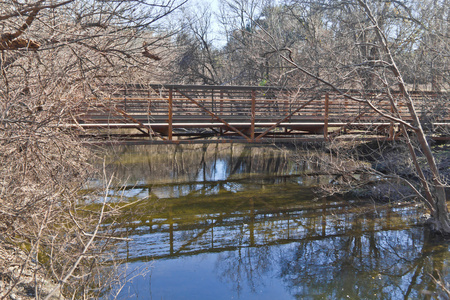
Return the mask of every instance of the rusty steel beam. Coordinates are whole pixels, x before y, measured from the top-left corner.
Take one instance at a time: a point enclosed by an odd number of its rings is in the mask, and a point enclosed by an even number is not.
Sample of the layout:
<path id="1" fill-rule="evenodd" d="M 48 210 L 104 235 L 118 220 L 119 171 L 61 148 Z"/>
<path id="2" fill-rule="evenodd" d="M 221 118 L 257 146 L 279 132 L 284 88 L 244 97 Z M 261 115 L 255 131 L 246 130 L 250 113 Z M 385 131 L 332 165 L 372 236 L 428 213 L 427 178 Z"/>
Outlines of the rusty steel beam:
<path id="1" fill-rule="evenodd" d="M 328 130 L 329 112 L 329 95 L 327 92 L 325 95 L 325 104 L 324 121 L 324 139 L 327 140 L 328 140 Z"/>
<path id="2" fill-rule="evenodd" d="M 218 116 L 214 113 L 209 110 L 197 101 L 188 95 L 187 95 L 179 90 L 175 90 L 179 93 L 195 104 L 203 110 L 214 118 L 228 127 L 233 131 L 250 141 L 251 139 L 246 135 L 236 128 Z"/>
<path id="3" fill-rule="evenodd" d="M 147 136 L 155 136 L 159 137 L 164 140 L 166 139 L 160 135 L 152 130 L 151 131 L 151 126 L 148 126 L 144 124 L 140 121 L 134 118 L 128 114 L 124 111 L 116 107 L 113 107 L 113 111 L 110 107 L 108 107 L 104 104 L 101 105 L 111 112 L 114 113 L 114 111 L 118 112 L 121 116 L 132 121 L 134 123 L 136 123 L 132 126 L 142 133 Z M 148 130 L 147 131 L 146 133 L 143 129 L 144 129 Z M 79 125 L 83 126 L 80 124 L 79 124 Z"/>
<path id="4" fill-rule="evenodd" d="M 250 137 L 253 142 L 255 138 L 255 129 L 256 107 L 256 94 L 255 90 L 252 90 L 251 97 L 251 127 L 250 132 L 251 136 Z"/>
<path id="5" fill-rule="evenodd" d="M 114 113 L 114 111 L 118 112 L 119 114 L 120 115 L 126 119 L 132 120 L 131 121 L 136 124 L 134 124 L 135 128 L 144 134 L 150 136 L 150 132 L 149 128 L 142 123 L 126 113 L 126 112 L 116 107 L 113 107 L 112 109 L 104 104 L 101 105 L 111 112 Z M 141 129 L 147 129 L 147 133 L 143 130 Z"/>
<path id="6" fill-rule="evenodd" d="M 173 93 L 172 89 L 169 89 L 169 93 L 168 104 L 169 104 L 168 111 L 168 139 L 171 140 L 172 140 L 173 124 Z"/>
<path id="7" fill-rule="evenodd" d="M 273 125 L 270 127 L 265 131 L 256 137 L 255 140 L 258 141 L 264 136 L 272 130 L 277 127 L 283 122 L 287 120 L 293 115 L 298 112 L 305 107 L 315 100 L 318 100 L 314 98 L 313 98 L 302 105 L 298 108 L 292 112 L 288 114 L 283 118 L 278 121 Z"/>
<path id="8" fill-rule="evenodd" d="M 397 139 L 395 130 L 396 122 L 388 121 L 380 125 L 376 116 L 365 106 L 349 103 L 347 110 L 341 107 L 345 100 L 334 92 L 324 90 L 321 95 L 313 95 L 306 90 L 301 90 L 311 97 L 294 102 L 295 106 L 290 106 L 288 98 L 297 90 L 282 87 L 218 86 L 180 85 L 117 85 L 118 91 L 111 91 L 115 101 L 104 105 L 86 106 L 86 110 L 70 124 L 66 124 L 66 128 L 104 128 L 105 132 L 111 128 L 131 128 L 139 130 L 143 136 L 154 136 L 175 143 L 186 137 L 190 139 L 225 138 L 232 136 L 245 142 L 261 142 L 265 136 L 268 140 L 278 139 L 282 136 L 296 138 L 302 134 L 320 134 L 326 141 L 332 135 L 335 128 L 356 129 L 360 130 L 369 129 L 375 126 L 383 126 L 384 134 L 391 139 Z M 376 97 L 380 102 L 381 107 L 387 114 L 390 108 L 384 98 Z M 418 93 L 416 96 L 422 99 L 426 93 Z M 447 126 L 448 117 L 444 117 L 443 126 Z M 266 97 L 272 90 L 276 97 Z M 284 133 L 278 131 L 274 128 L 284 128 Z M 272 109 L 272 104 L 278 104 L 277 109 Z M 241 103 L 243 107 L 239 108 L 234 106 Z M 112 118 L 108 115 L 108 111 L 113 113 Z M 449 111 L 444 104 L 443 110 Z M 174 95 L 179 92 L 180 97 Z M 178 129 L 183 127 L 182 133 Z M 148 119 L 150 113 L 152 118 Z"/>

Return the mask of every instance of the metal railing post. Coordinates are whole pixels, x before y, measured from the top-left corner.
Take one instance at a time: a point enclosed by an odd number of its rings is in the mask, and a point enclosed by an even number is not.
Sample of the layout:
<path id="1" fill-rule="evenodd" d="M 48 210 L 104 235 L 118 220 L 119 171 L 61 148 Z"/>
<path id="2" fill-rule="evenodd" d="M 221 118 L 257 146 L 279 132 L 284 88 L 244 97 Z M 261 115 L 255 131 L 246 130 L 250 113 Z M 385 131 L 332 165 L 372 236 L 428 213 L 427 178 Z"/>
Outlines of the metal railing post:
<path id="1" fill-rule="evenodd" d="M 127 89 L 128 91 L 127 86 L 125 86 L 124 95 L 124 111 L 127 111 L 127 93 L 128 95 Z"/>
<path id="2" fill-rule="evenodd" d="M 255 113 L 256 107 L 256 94 L 255 90 L 252 90 L 251 95 L 251 136 L 250 136 L 252 141 L 254 141 L 255 137 L 255 125 L 256 111 Z"/>
<path id="3" fill-rule="evenodd" d="M 211 107 L 211 111 L 214 112 L 215 112 L 215 108 L 214 95 L 214 89 L 212 89 L 211 92 L 211 101 L 212 99 Z"/>
<path id="4" fill-rule="evenodd" d="M 329 95 L 327 92 L 325 95 L 325 104 L 324 121 L 324 127 L 323 132 L 324 130 L 324 140 L 327 141 L 328 139 L 328 128 L 329 110 Z"/>
<path id="5" fill-rule="evenodd" d="M 171 87 L 169 90 L 169 98 L 168 117 L 168 139 L 171 140 L 172 140 L 173 119 L 173 92 Z"/>
<path id="6" fill-rule="evenodd" d="M 388 139 L 389 141 L 393 141 L 394 139 L 395 134 L 394 129 L 394 122 L 392 121 L 390 122 L 389 131 L 389 135 Z M 391 114 L 394 115 L 394 108 L 392 103 L 391 102 L 390 108 Z"/>

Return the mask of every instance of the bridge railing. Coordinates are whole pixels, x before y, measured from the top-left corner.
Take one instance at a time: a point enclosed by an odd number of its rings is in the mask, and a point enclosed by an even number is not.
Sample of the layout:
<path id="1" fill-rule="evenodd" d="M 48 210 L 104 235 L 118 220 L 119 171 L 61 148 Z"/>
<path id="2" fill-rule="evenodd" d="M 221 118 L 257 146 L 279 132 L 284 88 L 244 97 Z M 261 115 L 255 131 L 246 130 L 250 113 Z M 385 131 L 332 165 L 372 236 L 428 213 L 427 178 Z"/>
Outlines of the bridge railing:
<path id="1" fill-rule="evenodd" d="M 106 125 L 119 127 L 130 124 L 140 128 L 151 127 L 171 140 L 174 128 L 217 128 L 237 134 L 250 140 L 260 139 L 276 128 L 282 127 L 287 131 L 322 132 L 326 138 L 329 127 L 379 124 L 376 126 L 395 126 L 390 121 L 373 111 L 367 103 L 355 101 L 331 91 L 311 91 L 272 87 L 236 87 L 179 85 L 157 86 L 136 86 L 132 85 L 117 88 L 101 99 L 90 99 L 78 113 L 79 124 Z M 351 95 L 357 98 L 370 101 L 384 113 L 392 115 L 394 111 L 393 102 L 404 120 L 411 120 L 408 109 L 402 100 L 400 93 L 394 93 L 391 101 L 386 94 L 378 92 L 362 93 L 358 91 L 349 91 Z M 435 99 L 439 98 L 437 94 L 412 92 L 420 114 L 426 113 Z M 445 100 L 439 109 L 438 121 L 450 122 L 450 105 Z"/>

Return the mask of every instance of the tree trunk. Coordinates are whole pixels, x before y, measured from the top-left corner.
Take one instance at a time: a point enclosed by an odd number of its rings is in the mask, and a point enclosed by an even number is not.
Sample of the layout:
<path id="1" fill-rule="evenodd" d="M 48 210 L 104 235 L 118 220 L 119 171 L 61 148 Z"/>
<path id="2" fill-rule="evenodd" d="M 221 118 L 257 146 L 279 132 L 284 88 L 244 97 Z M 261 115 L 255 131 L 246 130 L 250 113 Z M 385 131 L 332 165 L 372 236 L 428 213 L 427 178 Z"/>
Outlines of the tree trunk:
<path id="1" fill-rule="evenodd" d="M 445 186 L 441 181 L 439 172 L 431 149 L 429 145 L 422 127 L 416 109 L 415 111 L 414 103 L 406 87 L 406 85 L 389 48 L 386 37 L 379 26 L 377 21 L 366 2 L 361 0 L 357 0 L 365 11 L 374 26 L 379 41 L 385 53 L 388 57 L 392 72 L 397 79 L 400 90 L 402 93 L 410 114 L 413 120 L 414 132 L 416 135 L 422 151 L 425 157 L 432 176 L 431 180 L 433 189 L 432 193 L 433 197 L 433 205 L 435 209 L 431 211 L 432 218 L 428 222 L 434 231 L 438 232 L 445 235 L 450 235 L 450 220 L 447 207 Z M 426 190 L 430 189 L 428 183 L 422 182 L 423 188 Z M 416 168 L 418 173 L 422 173 L 421 167 L 416 163 Z M 410 148 L 410 152 L 415 150 Z"/>

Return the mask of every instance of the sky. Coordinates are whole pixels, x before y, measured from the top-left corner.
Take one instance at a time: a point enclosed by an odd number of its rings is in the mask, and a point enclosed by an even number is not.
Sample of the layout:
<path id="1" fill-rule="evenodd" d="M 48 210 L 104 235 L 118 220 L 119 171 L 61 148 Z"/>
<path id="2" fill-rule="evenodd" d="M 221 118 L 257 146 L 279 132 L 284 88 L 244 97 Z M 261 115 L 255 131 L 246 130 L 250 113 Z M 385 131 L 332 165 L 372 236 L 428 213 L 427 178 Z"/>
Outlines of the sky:
<path id="1" fill-rule="evenodd" d="M 226 41 L 221 32 L 219 21 L 216 15 L 220 13 L 220 0 L 208 0 L 204 1 L 198 0 L 189 0 L 188 4 L 190 8 L 194 10 L 198 7 L 207 5 L 211 8 L 212 16 L 211 20 L 212 31 L 209 37 L 214 40 L 214 45 L 219 48 L 225 45 Z"/>

